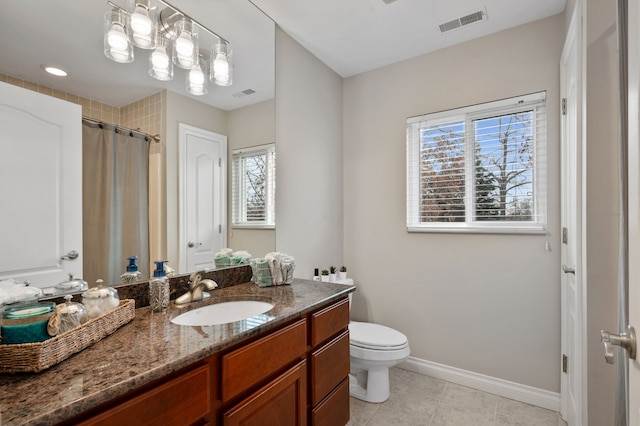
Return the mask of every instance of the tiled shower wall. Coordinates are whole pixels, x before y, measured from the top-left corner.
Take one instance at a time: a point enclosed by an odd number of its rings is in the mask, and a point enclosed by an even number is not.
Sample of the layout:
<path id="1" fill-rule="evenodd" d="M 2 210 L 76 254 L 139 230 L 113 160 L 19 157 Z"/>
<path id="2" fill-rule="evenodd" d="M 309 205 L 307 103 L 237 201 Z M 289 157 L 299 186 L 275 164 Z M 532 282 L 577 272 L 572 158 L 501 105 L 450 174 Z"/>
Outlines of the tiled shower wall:
<path id="1" fill-rule="evenodd" d="M 162 134 L 165 110 L 163 106 L 166 102 L 166 91 L 162 91 L 121 108 L 103 103 L 97 101 L 54 89 L 0 73 L 0 81 L 18 86 L 81 105 L 82 109 L 82 115 L 98 120 L 138 130 L 153 135 Z"/>

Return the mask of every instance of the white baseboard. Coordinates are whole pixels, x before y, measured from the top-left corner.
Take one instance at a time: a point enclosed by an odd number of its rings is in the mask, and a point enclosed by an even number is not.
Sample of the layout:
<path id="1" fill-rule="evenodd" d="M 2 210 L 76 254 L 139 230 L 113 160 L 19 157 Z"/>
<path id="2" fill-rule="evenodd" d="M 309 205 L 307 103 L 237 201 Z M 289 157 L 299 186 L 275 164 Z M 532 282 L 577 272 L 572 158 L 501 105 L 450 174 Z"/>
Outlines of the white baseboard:
<path id="1" fill-rule="evenodd" d="M 409 357 L 406 361 L 397 365 L 397 367 L 410 371 L 440 379 L 522 402 L 555 411 L 560 411 L 560 393 L 553 392 L 469 371 L 421 359 L 413 357 Z"/>

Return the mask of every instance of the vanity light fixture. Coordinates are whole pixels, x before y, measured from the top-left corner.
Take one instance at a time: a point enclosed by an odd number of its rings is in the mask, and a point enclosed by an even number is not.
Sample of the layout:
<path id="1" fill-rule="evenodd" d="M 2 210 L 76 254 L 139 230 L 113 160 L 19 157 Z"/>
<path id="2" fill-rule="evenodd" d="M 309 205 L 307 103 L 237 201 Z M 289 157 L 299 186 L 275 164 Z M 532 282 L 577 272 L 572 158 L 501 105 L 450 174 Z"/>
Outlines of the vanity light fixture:
<path id="1" fill-rule="evenodd" d="M 105 14 L 104 27 L 104 52 L 107 57 L 117 62 L 128 63 L 134 60 L 134 47 L 149 50 L 149 76 L 162 81 L 173 80 L 173 64 L 186 70 L 186 89 L 191 95 L 201 96 L 207 93 L 207 75 L 214 84 L 221 86 L 230 86 L 233 81 L 232 51 L 228 41 L 164 0 L 127 0 L 129 5 L 126 9 L 110 1 L 106 3 L 113 9 Z M 203 55 L 199 48 L 199 31 L 204 31 L 217 39 L 209 53 Z M 156 5 L 156 1 L 165 7 L 160 11 Z"/>

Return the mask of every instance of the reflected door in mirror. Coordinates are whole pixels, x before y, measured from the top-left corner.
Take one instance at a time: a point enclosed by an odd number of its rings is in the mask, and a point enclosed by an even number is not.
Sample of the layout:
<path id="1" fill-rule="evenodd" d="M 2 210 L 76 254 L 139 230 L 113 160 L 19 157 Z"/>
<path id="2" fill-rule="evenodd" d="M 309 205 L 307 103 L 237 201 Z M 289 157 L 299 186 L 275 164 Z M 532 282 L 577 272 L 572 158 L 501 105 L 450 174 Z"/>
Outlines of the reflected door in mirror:
<path id="1" fill-rule="evenodd" d="M 179 140 L 180 188 L 182 195 L 180 199 L 180 248 L 179 253 L 180 263 L 179 267 L 181 274 L 206 268 L 214 268 L 214 255 L 226 246 L 226 146 L 227 140 L 226 136 L 180 123 L 179 128 Z"/>
<path id="2" fill-rule="evenodd" d="M 5 83 L 0 83 L 0 178 L 0 193 L 3 211 L 0 223 L 0 279 L 30 280 L 33 286 L 50 287 L 67 279 L 68 272 L 82 278 L 83 268 L 82 243 L 82 168 L 81 109 L 78 105 Z M 64 255 L 74 250 L 80 254 L 76 257 Z"/>

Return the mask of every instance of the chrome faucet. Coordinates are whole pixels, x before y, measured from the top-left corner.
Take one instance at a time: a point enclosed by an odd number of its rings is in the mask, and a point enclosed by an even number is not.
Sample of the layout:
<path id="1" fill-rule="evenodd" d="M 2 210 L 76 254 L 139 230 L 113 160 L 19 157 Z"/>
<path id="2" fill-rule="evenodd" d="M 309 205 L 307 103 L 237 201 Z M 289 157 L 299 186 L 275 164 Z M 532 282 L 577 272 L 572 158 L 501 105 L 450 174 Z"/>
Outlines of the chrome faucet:
<path id="1" fill-rule="evenodd" d="M 202 272 L 195 272 L 191 274 L 189 281 L 189 290 L 175 300 L 175 304 L 185 304 L 191 302 L 202 300 L 205 296 L 204 290 L 210 291 L 218 287 L 217 283 L 210 279 L 202 279 Z"/>

